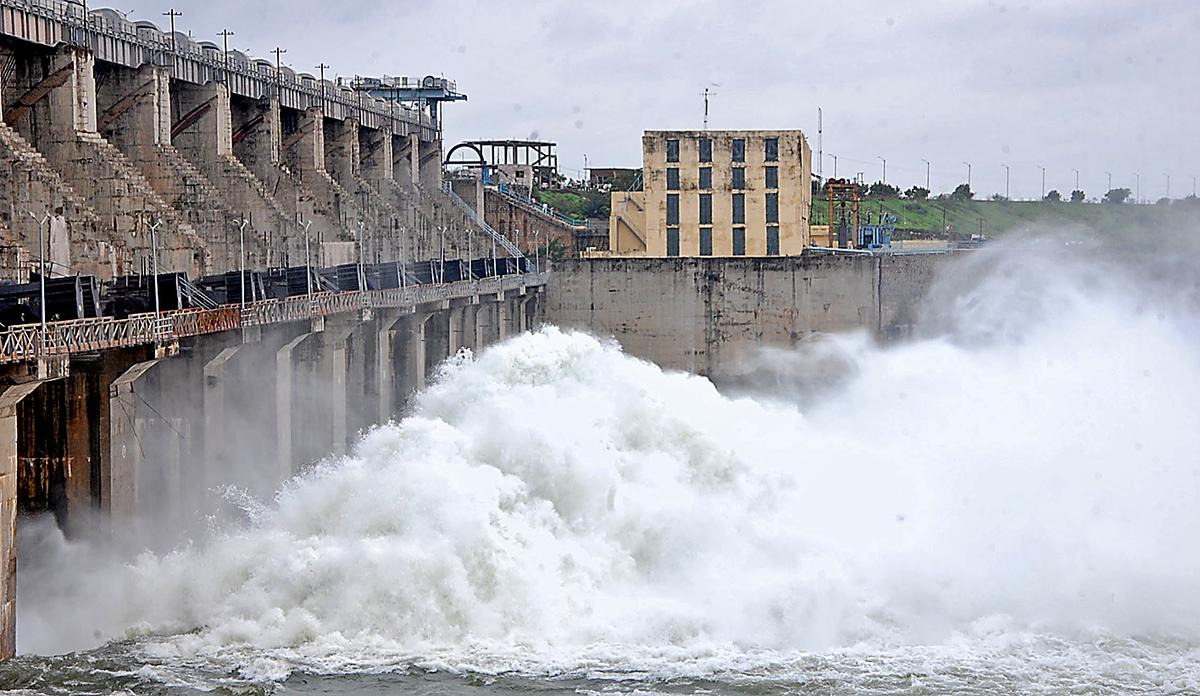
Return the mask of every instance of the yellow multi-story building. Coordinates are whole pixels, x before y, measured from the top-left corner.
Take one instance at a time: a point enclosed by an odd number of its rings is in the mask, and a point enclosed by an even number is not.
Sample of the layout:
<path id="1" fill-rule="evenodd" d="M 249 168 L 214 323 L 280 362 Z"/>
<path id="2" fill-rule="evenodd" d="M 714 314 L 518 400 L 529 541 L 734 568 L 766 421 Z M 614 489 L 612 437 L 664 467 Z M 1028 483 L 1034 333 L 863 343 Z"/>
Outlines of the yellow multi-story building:
<path id="1" fill-rule="evenodd" d="M 808 243 L 811 196 L 811 150 L 800 130 L 706 131 L 646 131 L 643 138 L 643 190 L 611 193 L 610 254 L 640 256 L 755 256 L 800 254 Z"/>

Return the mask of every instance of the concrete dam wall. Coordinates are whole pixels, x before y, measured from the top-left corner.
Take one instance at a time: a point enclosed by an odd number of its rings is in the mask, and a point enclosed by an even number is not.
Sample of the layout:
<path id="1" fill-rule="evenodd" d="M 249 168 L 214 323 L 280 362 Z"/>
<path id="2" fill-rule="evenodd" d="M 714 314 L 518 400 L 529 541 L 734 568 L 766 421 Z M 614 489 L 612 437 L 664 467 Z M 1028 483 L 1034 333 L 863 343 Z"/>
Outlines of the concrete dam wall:
<path id="1" fill-rule="evenodd" d="M 885 340 L 910 334 L 919 302 L 929 288 L 936 270 L 950 261 L 949 254 L 876 256 L 806 255 L 801 257 L 581 259 L 558 262 L 547 296 L 546 320 L 564 327 L 581 328 L 617 339 L 627 352 L 666 367 L 716 377 L 738 373 L 740 361 L 760 346 L 790 347 L 810 333 L 865 329 Z"/>

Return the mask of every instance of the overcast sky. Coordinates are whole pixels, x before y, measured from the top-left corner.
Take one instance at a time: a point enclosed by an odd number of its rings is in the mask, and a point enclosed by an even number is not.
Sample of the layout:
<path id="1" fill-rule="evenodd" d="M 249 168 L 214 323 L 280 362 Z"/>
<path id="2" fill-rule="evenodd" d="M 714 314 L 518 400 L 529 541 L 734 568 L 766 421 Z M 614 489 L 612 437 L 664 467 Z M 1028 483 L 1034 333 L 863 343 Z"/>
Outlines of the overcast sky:
<path id="1" fill-rule="evenodd" d="M 824 109 L 824 175 L 833 175 L 833 153 L 841 176 L 862 172 L 869 181 L 880 179 L 885 156 L 888 182 L 904 187 L 925 182 L 925 159 L 932 161 L 932 189 L 941 192 L 964 180 L 971 161 L 973 187 L 981 197 L 1005 190 L 1004 164 L 1010 165 L 1013 198 L 1035 197 L 1041 193 L 1041 164 L 1047 168 L 1047 189 L 1072 190 L 1077 168 L 1088 196 L 1102 194 L 1110 171 L 1113 185 L 1133 188 L 1139 172 L 1143 199 L 1164 196 L 1169 173 L 1173 198 L 1189 194 L 1200 171 L 1200 0 L 1042 2 L 730 0 L 549 0 L 534 2 L 291 0 L 124 0 L 116 8 L 165 26 L 167 1 L 183 14 L 176 27 L 210 41 L 225 27 L 236 32 L 232 45 L 264 58 L 278 45 L 288 50 L 283 61 L 296 70 L 312 72 L 323 60 L 337 75 L 442 75 L 454 79 L 470 101 L 447 106 L 446 146 L 465 139 L 531 138 L 557 141 L 563 173 L 578 177 L 586 153 L 590 166 L 639 166 L 642 130 L 701 127 L 705 86 L 713 91 L 710 128 L 802 128 L 817 151 L 817 107 Z"/>

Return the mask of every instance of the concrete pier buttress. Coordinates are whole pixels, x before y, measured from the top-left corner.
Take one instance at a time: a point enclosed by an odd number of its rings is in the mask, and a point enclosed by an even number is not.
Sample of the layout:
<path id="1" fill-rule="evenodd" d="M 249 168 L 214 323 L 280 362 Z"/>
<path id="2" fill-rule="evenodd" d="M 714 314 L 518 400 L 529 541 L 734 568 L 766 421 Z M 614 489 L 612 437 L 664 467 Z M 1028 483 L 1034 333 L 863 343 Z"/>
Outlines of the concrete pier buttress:
<path id="1" fill-rule="evenodd" d="M 131 517 L 137 510 L 137 482 L 139 470 L 144 464 L 146 453 L 143 443 L 146 437 L 147 415 L 143 413 L 143 404 L 147 403 L 147 398 L 140 393 L 148 374 L 161 360 L 153 359 L 133 364 L 111 384 L 109 391 L 110 427 L 110 443 L 111 453 L 108 465 L 102 473 L 102 493 L 100 508 L 111 517 Z"/>
<path id="2" fill-rule="evenodd" d="M 0 395 L 0 569 L 4 573 L 0 583 L 0 659 L 8 659 L 16 654 L 16 568 L 17 562 L 15 537 L 16 531 L 18 467 L 18 437 L 17 408 L 21 401 L 31 394 L 40 385 L 38 381 L 6 387 Z"/>
<path id="3" fill-rule="evenodd" d="M 183 270 L 197 275 L 207 264 L 207 249 L 195 232 L 154 188 L 133 162 L 98 133 L 95 61 L 89 52 L 68 46 L 59 50 L 44 62 L 33 56 L 18 56 L 15 81 L 25 89 L 36 89 L 38 84 L 57 75 L 69 74 L 69 79 L 50 89 L 45 97 L 14 118 L 13 126 L 25 139 L 33 144 L 71 187 L 86 198 L 101 219 L 98 229 L 118 273 L 130 273 L 149 253 L 149 235 L 146 226 L 156 218 L 165 222 L 158 235 L 160 267 L 170 270 Z"/>

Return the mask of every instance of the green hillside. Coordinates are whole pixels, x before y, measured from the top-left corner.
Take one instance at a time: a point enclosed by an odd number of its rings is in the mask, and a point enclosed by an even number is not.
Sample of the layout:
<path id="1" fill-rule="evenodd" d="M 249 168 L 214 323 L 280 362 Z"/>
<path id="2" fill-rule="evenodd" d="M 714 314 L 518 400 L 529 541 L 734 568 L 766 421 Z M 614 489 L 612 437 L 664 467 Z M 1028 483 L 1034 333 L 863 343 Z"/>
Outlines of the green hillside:
<path id="1" fill-rule="evenodd" d="M 865 222 L 867 214 L 877 218 L 881 211 L 897 216 L 897 229 L 912 235 L 938 234 L 944 227 L 943 223 L 953 225 L 959 234 L 983 234 L 994 237 L 1010 231 L 1037 227 L 1061 227 L 1079 224 L 1104 232 L 1140 227 L 1196 225 L 1200 216 L 1200 205 L 1194 198 L 1178 201 L 1171 205 L 1153 205 L 1082 203 L 1037 201 L 931 200 L 918 201 L 895 198 L 868 198 L 860 203 L 860 215 Z M 824 224 L 828 215 L 828 205 L 824 200 L 814 201 L 813 224 Z"/>

